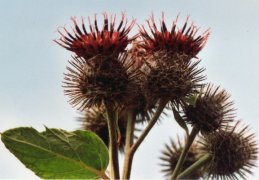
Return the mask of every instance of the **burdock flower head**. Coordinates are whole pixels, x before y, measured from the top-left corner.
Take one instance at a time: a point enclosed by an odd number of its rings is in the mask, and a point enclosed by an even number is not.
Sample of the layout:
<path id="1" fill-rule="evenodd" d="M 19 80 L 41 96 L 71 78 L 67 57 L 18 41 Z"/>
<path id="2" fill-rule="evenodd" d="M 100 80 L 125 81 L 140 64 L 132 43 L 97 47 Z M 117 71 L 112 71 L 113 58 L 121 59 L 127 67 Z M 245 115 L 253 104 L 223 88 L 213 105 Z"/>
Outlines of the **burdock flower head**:
<path id="1" fill-rule="evenodd" d="M 217 132 L 212 133 L 206 136 L 202 139 L 200 148 L 203 153 L 212 155 L 211 161 L 207 164 L 206 169 L 209 177 L 212 177 L 212 179 L 240 179 L 240 177 L 247 180 L 246 175 L 248 174 L 252 174 L 251 167 L 256 166 L 256 162 L 258 151 L 257 144 L 255 140 L 255 135 L 248 132 L 248 125 L 242 128 L 238 128 L 239 122 L 238 122 L 233 126 L 226 126 L 226 128 Z"/>
<path id="2" fill-rule="evenodd" d="M 143 88 L 148 99 L 155 101 L 161 99 L 165 99 L 173 103 L 177 103 L 181 102 L 183 98 L 187 96 L 196 92 L 198 88 L 199 88 L 203 85 L 202 81 L 206 78 L 201 74 L 205 69 L 197 67 L 200 61 L 197 61 L 193 63 L 189 61 L 180 63 L 173 63 L 169 65 L 161 62 L 168 57 L 164 56 L 153 56 L 158 59 L 153 63 L 146 62 L 147 68 L 142 72 L 145 74 L 143 82 Z"/>
<path id="3" fill-rule="evenodd" d="M 170 145 L 165 144 L 166 149 L 161 153 L 163 153 L 161 157 L 160 158 L 162 161 L 161 166 L 163 167 L 162 172 L 166 173 L 165 174 L 165 176 L 170 177 L 172 174 L 180 157 L 182 151 L 184 147 L 182 143 L 178 137 L 178 141 L 176 142 L 175 143 L 172 139 Z M 183 164 L 182 171 L 181 169 L 182 172 L 199 159 L 198 155 L 199 156 L 198 150 L 196 144 L 193 144 L 189 150 L 187 154 L 186 158 Z M 189 177 L 187 178 L 194 179 L 199 179 L 202 175 L 202 174 L 201 170 L 198 170 L 195 172 Z"/>
<path id="4" fill-rule="evenodd" d="M 233 102 L 229 100 L 230 96 L 225 90 L 220 90 L 219 85 L 218 87 L 214 87 L 210 84 L 205 87 L 201 89 L 201 92 L 194 96 L 196 102 L 183 104 L 184 118 L 186 122 L 196 126 L 199 128 L 202 134 L 207 134 L 222 128 L 223 127 L 233 120 L 234 116 Z"/>
<path id="5" fill-rule="evenodd" d="M 110 104 L 119 105 L 126 103 L 135 92 L 135 80 L 137 80 L 137 76 L 138 74 L 137 70 L 133 70 L 132 67 L 133 61 L 128 61 L 128 58 L 126 54 L 122 54 L 118 57 L 98 55 L 86 60 L 83 58 L 78 58 L 74 57 L 73 60 L 69 61 L 71 66 L 67 67 L 68 73 L 65 74 L 64 83 L 65 94 L 69 96 L 70 98 L 69 102 L 74 106 L 78 106 L 78 109 L 81 110 L 94 106 L 99 106 L 106 102 Z"/>
<path id="6" fill-rule="evenodd" d="M 83 57 L 86 59 L 90 58 L 99 54 L 104 55 L 117 55 L 120 53 L 124 52 L 126 47 L 132 40 L 137 37 L 129 37 L 128 35 L 130 31 L 135 23 L 135 20 L 133 20 L 128 24 L 126 17 L 125 19 L 125 14 L 122 13 L 122 17 L 120 22 L 118 26 L 115 26 L 116 16 L 111 15 L 109 20 L 107 13 L 103 13 L 104 18 L 103 27 L 100 29 L 98 26 L 96 14 L 95 17 L 94 24 L 91 23 L 90 17 L 88 17 L 89 25 L 89 31 L 85 26 L 83 17 L 82 21 L 81 29 L 77 23 L 75 18 L 71 18 L 74 25 L 73 32 L 69 32 L 64 26 L 63 31 L 58 30 L 61 36 L 58 40 L 54 41 L 66 49 L 75 53 L 79 57 Z"/>
<path id="7" fill-rule="evenodd" d="M 108 127 L 106 117 L 106 111 L 103 105 L 99 107 L 95 107 L 91 108 L 85 110 L 83 116 L 79 118 L 82 124 L 82 129 L 88 130 L 93 132 L 97 134 L 103 141 L 107 146 L 108 148 L 109 142 L 109 138 Z M 120 117 L 118 120 L 118 124 L 120 137 L 118 140 L 119 145 L 118 146 L 120 151 L 123 152 L 125 143 L 126 135 L 126 120 L 127 120 L 124 116 L 120 116 Z"/>
<path id="8" fill-rule="evenodd" d="M 146 66 L 142 67 L 144 74 L 146 74 L 144 82 L 144 86 L 148 99 L 153 99 L 153 101 L 157 101 L 157 99 L 167 99 L 173 102 L 179 103 L 183 98 L 195 92 L 197 88 L 203 85 L 201 82 L 206 78 L 201 73 L 205 70 L 202 68 L 198 68 L 199 60 L 193 63 L 189 60 L 193 57 L 196 57 L 197 53 L 202 49 L 205 44 L 209 34 L 207 31 L 202 35 L 196 37 L 197 28 L 193 25 L 187 28 L 187 20 L 182 29 L 178 30 L 176 26 L 177 20 L 173 22 L 172 30 L 168 30 L 165 24 L 164 18 L 164 14 L 162 14 L 161 29 L 158 29 L 153 16 L 147 21 L 150 29 L 150 34 L 143 25 L 140 29 L 140 34 L 143 41 L 140 45 L 145 51 L 146 55 L 146 59 L 145 62 Z"/>
<path id="9" fill-rule="evenodd" d="M 161 51 L 166 54 L 168 58 L 167 60 L 171 61 L 175 59 L 178 54 L 187 56 L 187 61 L 194 57 L 199 53 L 206 43 L 207 39 L 209 35 L 209 31 L 205 31 L 202 35 L 197 35 L 198 28 L 194 24 L 188 25 L 188 21 L 189 17 L 187 19 L 182 28 L 178 29 L 177 25 L 178 15 L 175 21 L 173 21 L 171 29 L 167 28 L 164 18 L 164 14 L 162 14 L 161 26 L 160 29 L 156 25 L 154 16 L 153 14 L 147 21 L 151 34 L 147 31 L 143 25 L 140 29 L 140 33 L 142 38 L 144 42 L 142 46 L 148 53 L 153 54 L 154 52 Z"/>

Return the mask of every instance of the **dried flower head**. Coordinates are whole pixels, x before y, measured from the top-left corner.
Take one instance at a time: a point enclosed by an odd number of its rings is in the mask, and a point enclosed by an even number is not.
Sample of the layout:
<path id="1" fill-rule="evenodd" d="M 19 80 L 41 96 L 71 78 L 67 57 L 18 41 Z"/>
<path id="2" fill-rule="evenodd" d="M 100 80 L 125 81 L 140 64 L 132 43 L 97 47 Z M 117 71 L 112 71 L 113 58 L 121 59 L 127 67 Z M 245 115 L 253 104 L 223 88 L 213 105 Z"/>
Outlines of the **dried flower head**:
<path id="1" fill-rule="evenodd" d="M 200 130 L 202 134 L 204 134 L 212 132 L 217 130 L 220 129 L 233 120 L 235 111 L 232 106 L 233 106 L 233 102 L 229 100 L 230 96 L 228 94 L 224 89 L 220 90 L 219 86 L 215 88 L 214 86 L 210 84 L 203 88 L 202 88 L 200 93 L 196 95 L 196 99 L 194 104 L 184 104 L 183 106 L 184 118 L 186 122 L 197 126 Z"/>
<path id="2" fill-rule="evenodd" d="M 204 153 L 208 153 L 212 155 L 212 159 L 208 164 L 206 168 L 209 177 L 212 177 L 212 179 L 239 179 L 241 178 L 246 179 L 247 174 L 252 174 L 251 168 L 256 166 L 256 162 L 258 151 L 257 144 L 255 139 L 255 135 L 248 133 L 248 126 L 241 128 L 237 129 L 240 122 L 239 121 L 233 126 L 226 126 L 226 128 L 217 132 L 214 132 L 202 138 L 200 150 Z"/>
<path id="3" fill-rule="evenodd" d="M 68 72 L 64 78 L 64 88 L 65 94 L 69 96 L 70 98 L 69 102 L 74 106 L 78 106 L 79 111 L 96 105 L 99 106 L 105 101 L 114 104 L 121 104 L 125 103 L 130 99 L 131 95 L 135 93 L 134 81 L 137 79 L 137 71 L 131 69 L 133 63 L 127 60 L 127 54 L 123 54 L 118 57 L 110 56 L 105 56 L 99 55 L 87 60 L 83 58 L 78 58 L 74 57 L 73 60 L 69 61 L 71 67 L 67 67 Z"/>
<path id="4" fill-rule="evenodd" d="M 165 23 L 164 17 L 164 13 L 162 13 L 161 27 L 160 30 L 157 27 L 153 13 L 147 21 L 151 34 L 147 32 L 147 31 L 143 25 L 140 29 L 140 34 L 143 39 L 144 43 L 142 46 L 147 52 L 152 54 L 158 51 L 165 51 L 170 54 L 183 54 L 187 55 L 190 59 L 196 56 L 199 52 L 205 45 L 209 35 L 209 30 L 205 31 L 203 34 L 196 36 L 198 29 L 193 23 L 188 27 L 188 22 L 189 16 L 181 29 L 177 29 L 177 25 L 178 15 L 175 21 L 173 21 L 172 28 L 168 29 Z"/>
<path id="5" fill-rule="evenodd" d="M 109 22 L 107 13 L 103 13 L 104 20 L 102 29 L 99 29 L 96 14 L 95 17 L 94 24 L 91 23 L 90 17 L 88 17 L 90 31 L 85 28 L 84 20 L 82 17 L 82 28 L 80 29 L 76 21 L 76 18 L 71 18 L 74 25 L 73 29 L 73 33 L 70 33 L 64 26 L 63 31 L 57 30 L 61 36 L 60 39 L 54 41 L 61 46 L 68 50 L 73 52 L 79 57 L 83 57 L 87 59 L 99 54 L 104 55 L 117 55 L 125 51 L 125 49 L 130 42 L 136 38 L 136 36 L 132 37 L 133 38 L 128 37 L 128 34 L 132 28 L 135 23 L 135 20 L 133 20 L 128 24 L 126 17 L 125 19 L 125 14 L 122 13 L 122 17 L 119 26 L 115 27 L 116 16 L 110 16 L 110 22 Z"/>
<path id="6" fill-rule="evenodd" d="M 169 64 L 163 63 L 163 59 L 168 57 L 162 56 L 159 52 L 152 57 L 156 59 L 153 63 L 146 62 L 147 68 L 143 70 L 145 77 L 143 87 L 148 100 L 155 102 L 159 99 L 167 99 L 174 103 L 179 103 L 184 97 L 196 92 L 196 89 L 201 87 L 203 84 L 202 82 L 206 77 L 200 74 L 205 70 L 197 67 L 200 61 L 197 61 L 193 63 L 189 61 L 182 62 L 178 63 L 173 63 Z"/>
<path id="7" fill-rule="evenodd" d="M 83 115 L 84 116 L 79 118 L 79 122 L 80 120 L 82 124 L 82 129 L 87 130 L 89 130 L 97 134 L 103 141 L 107 146 L 108 148 L 109 142 L 109 135 L 107 121 L 105 117 L 106 117 L 106 111 L 103 105 L 99 107 L 93 107 L 85 110 Z M 121 117 L 118 120 L 118 124 L 120 132 L 121 137 L 120 137 L 119 145 L 118 146 L 120 151 L 123 152 L 124 150 L 126 135 L 126 118 L 122 116 L 123 117 L 119 116 Z"/>
<path id="8" fill-rule="evenodd" d="M 184 146 L 180 140 L 179 141 L 179 137 L 177 142 L 174 142 L 172 139 L 170 145 L 165 144 L 166 149 L 161 153 L 163 153 L 161 157 L 160 158 L 162 161 L 161 166 L 163 167 L 162 172 L 166 173 L 165 174 L 165 176 L 170 177 L 172 174 L 175 168 Z M 199 154 L 198 153 L 196 144 L 194 143 L 191 147 L 188 152 L 181 171 L 182 172 L 195 162 L 199 159 L 198 158 Z M 194 179 L 199 179 L 202 175 L 201 171 L 199 170 L 195 172 L 189 177 L 187 178 Z"/>

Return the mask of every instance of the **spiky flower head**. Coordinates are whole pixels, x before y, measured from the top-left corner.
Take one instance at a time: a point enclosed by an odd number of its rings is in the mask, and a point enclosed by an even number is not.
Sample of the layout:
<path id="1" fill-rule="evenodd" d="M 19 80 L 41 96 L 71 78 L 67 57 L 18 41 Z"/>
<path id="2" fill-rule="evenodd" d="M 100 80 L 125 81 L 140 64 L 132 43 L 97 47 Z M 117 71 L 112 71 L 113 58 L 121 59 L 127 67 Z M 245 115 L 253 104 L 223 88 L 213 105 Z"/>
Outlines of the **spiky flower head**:
<path id="1" fill-rule="evenodd" d="M 206 87 L 202 88 L 200 92 L 194 96 L 196 101 L 193 103 L 186 103 L 183 105 L 184 119 L 186 122 L 197 126 L 200 130 L 202 134 L 207 134 L 222 128 L 226 125 L 233 120 L 234 116 L 233 102 L 229 100 L 230 96 L 224 89 L 220 90 L 220 87 L 215 87 L 209 83 Z"/>
<path id="2" fill-rule="evenodd" d="M 118 26 L 115 26 L 116 22 L 116 15 L 111 15 L 109 20 L 107 13 L 103 13 L 104 18 L 103 23 L 103 27 L 100 29 L 97 22 L 97 18 L 95 14 L 94 24 L 91 23 L 90 17 L 88 17 L 89 29 L 85 27 L 84 19 L 82 18 L 81 29 L 79 26 L 75 18 L 70 18 L 73 22 L 74 26 L 73 28 L 73 32 L 69 32 L 64 26 L 63 31 L 57 30 L 61 36 L 58 40 L 54 41 L 66 49 L 75 53 L 79 57 L 83 57 L 86 59 L 90 58 L 99 54 L 104 55 L 117 55 L 120 53 L 124 52 L 126 47 L 132 40 L 137 37 L 129 37 L 128 35 L 130 31 L 135 23 L 135 20 L 133 20 L 128 24 L 126 17 L 125 19 L 125 14 L 122 13 L 122 17 L 120 22 Z"/>
<path id="3" fill-rule="evenodd" d="M 104 106 L 99 106 L 101 107 L 95 107 L 89 108 L 85 110 L 83 116 L 79 118 L 79 122 L 80 120 L 82 124 L 82 129 L 91 131 L 97 134 L 103 141 L 107 146 L 108 148 L 109 144 L 109 135 L 107 122 L 106 117 L 106 111 Z M 118 140 L 118 146 L 120 151 L 123 152 L 124 150 L 126 135 L 126 121 L 127 119 L 123 116 L 119 116 L 118 123 L 120 137 Z"/>
<path id="4" fill-rule="evenodd" d="M 110 56 L 103 56 L 101 55 L 95 56 L 90 59 L 86 60 L 83 58 L 77 58 L 75 57 L 69 62 L 71 66 L 67 67 L 68 73 L 65 74 L 64 81 L 64 90 L 66 96 L 67 94 L 70 98 L 69 102 L 74 106 L 78 106 L 78 109 L 81 110 L 94 106 L 100 106 L 105 101 L 115 105 L 119 105 L 125 103 L 130 99 L 131 95 L 135 93 L 135 88 L 134 86 L 137 74 L 138 74 L 136 70 L 132 70 L 132 61 L 127 61 L 128 59 L 127 54 L 123 54 L 118 57 Z"/>
<path id="5" fill-rule="evenodd" d="M 161 166 L 163 167 L 162 172 L 166 173 L 165 174 L 165 176 L 169 177 L 172 175 L 182 151 L 184 147 L 183 143 L 178 139 L 178 141 L 176 142 L 172 140 L 170 141 L 170 145 L 165 144 L 165 149 L 166 150 L 162 151 L 162 155 L 160 158 L 162 161 Z M 194 143 L 189 150 L 186 156 L 186 158 L 183 164 L 181 172 L 182 172 L 195 162 L 198 160 L 199 153 L 198 153 L 196 144 Z M 187 178 L 194 179 L 199 179 L 202 175 L 200 170 L 199 170 L 195 172 L 189 177 Z"/>
<path id="6" fill-rule="evenodd" d="M 257 144 L 255 139 L 255 135 L 248 132 L 248 126 L 247 126 L 241 128 L 237 126 L 241 123 L 239 121 L 233 126 L 226 126 L 224 130 L 221 130 L 217 132 L 214 132 L 204 137 L 201 141 L 201 145 L 200 149 L 203 153 L 208 154 L 208 153 L 212 155 L 212 159 L 208 164 L 206 168 L 209 177 L 212 177 L 212 179 L 246 179 L 247 174 L 252 174 L 251 168 L 256 166 L 256 160 L 258 155 L 258 151 Z"/>
<path id="7" fill-rule="evenodd" d="M 206 78 L 201 74 L 205 69 L 197 67 L 200 61 L 197 61 L 193 63 L 189 61 L 178 63 L 170 63 L 172 64 L 163 63 L 163 59 L 167 59 L 166 55 L 162 56 L 158 51 L 152 58 L 156 58 L 154 62 L 148 61 L 146 63 L 146 69 L 142 70 L 145 76 L 143 88 L 148 99 L 151 99 L 152 101 L 156 101 L 160 99 L 166 99 L 174 103 L 178 103 L 185 97 L 197 91 L 195 90 L 203 85 L 202 81 Z"/>
<path id="8" fill-rule="evenodd" d="M 157 27 L 153 13 L 147 21 L 151 34 L 146 30 L 144 26 L 140 27 L 140 34 L 143 39 L 144 43 L 142 46 L 147 52 L 152 54 L 158 51 L 166 51 L 167 54 L 185 54 L 190 59 L 197 56 L 197 55 L 205 45 L 209 35 L 209 30 L 205 31 L 202 35 L 197 35 L 198 29 L 194 24 L 188 25 L 188 21 L 189 17 L 188 17 L 182 28 L 178 29 L 177 25 L 178 17 L 173 21 L 171 29 L 167 28 L 164 18 L 164 13 L 162 13 L 162 18 L 161 22 L 160 29 Z"/>

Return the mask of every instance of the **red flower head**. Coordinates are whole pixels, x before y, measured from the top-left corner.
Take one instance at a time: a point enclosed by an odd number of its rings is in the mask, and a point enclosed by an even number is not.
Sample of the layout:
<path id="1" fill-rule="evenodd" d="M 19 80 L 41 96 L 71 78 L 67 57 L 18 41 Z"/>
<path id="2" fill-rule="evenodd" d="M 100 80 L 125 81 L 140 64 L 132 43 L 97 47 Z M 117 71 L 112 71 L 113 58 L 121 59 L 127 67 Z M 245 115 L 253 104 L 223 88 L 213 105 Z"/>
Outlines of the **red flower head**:
<path id="1" fill-rule="evenodd" d="M 162 13 L 161 27 L 160 30 L 156 27 L 154 16 L 153 14 L 147 22 L 150 30 L 151 31 L 151 35 L 147 32 L 144 26 L 140 27 L 140 34 L 142 37 L 144 42 L 143 47 L 146 51 L 152 53 L 158 51 L 168 51 L 172 53 L 184 54 L 190 56 L 191 58 L 196 56 L 199 52 L 204 46 L 206 42 L 209 35 L 209 30 L 205 31 L 202 35 L 196 36 L 198 29 L 193 23 L 188 28 L 188 22 L 189 16 L 182 28 L 178 30 L 177 25 L 178 16 L 173 22 L 171 30 L 167 29 L 164 19 L 164 13 Z"/>
<path id="2" fill-rule="evenodd" d="M 94 24 L 91 23 L 90 17 L 88 17 L 89 25 L 89 31 L 86 30 L 83 17 L 82 20 L 82 28 L 80 29 L 76 21 L 75 17 L 71 18 L 74 24 L 73 33 L 68 32 L 68 31 L 64 26 L 63 31 L 57 30 L 61 36 L 58 40 L 53 40 L 58 44 L 66 49 L 75 53 L 79 57 L 83 57 L 87 59 L 99 54 L 106 55 L 117 55 L 120 53 L 125 51 L 125 49 L 130 42 L 136 38 L 135 36 L 131 38 L 128 37 L 128 34 L 132 28 L 135 23 L 135 18 L 128 25 L 128 21 L 125 18 L 125 14 L 122 13 L 122 17 L 120 22 L 117 28 L 115 28 L 116 14 L 115 16 L 111 15 L 110 18 L 110 24 L 109 22 L 107 13 L 102 14 L 104 17 L 103 28 L 101 29 L 98 27 L 96 15 L 95 16 Z"/>

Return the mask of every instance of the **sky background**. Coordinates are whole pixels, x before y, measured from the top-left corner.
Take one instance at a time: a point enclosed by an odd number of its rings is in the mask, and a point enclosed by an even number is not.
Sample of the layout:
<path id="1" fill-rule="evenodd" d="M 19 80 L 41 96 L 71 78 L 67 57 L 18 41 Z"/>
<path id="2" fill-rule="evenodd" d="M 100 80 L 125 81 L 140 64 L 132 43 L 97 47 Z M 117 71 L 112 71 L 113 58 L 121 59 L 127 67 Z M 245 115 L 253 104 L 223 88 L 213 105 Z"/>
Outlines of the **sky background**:
<path id="1" fill-rule="evenodd" d="M 125 10 L 129 19 L 136 18 L 139 24 L 143 24 L 153 11 L 156 18 L 161 17 L 161 11 L 165 12 L 167 25 L 171 26 L 172 21 L 180 12 L 180 22 L 184 21 L 189 14 L 190 20 L 200 27 L 200 33 L 211 27 L 211 34 L 205 47 L 199 55 L 202 60 L 200 67 L 204 66 L 206 69 L 207 81 L 223 87 L 231 94 L 237 109 L 237 119 L 241 119 L 243 123 L 251 125 L 251 132 L 259 133 L 259 113 L 258 109 L 259 99 L 259 22 L 259 1 L 253 0 L 219 0 L 215 1 L 199 0 L 120 0 L 93 0 L 55 0 L 0 0 L 0 92 L 0 132 L 19 126 L 31 126 L 39 130 L 43 130 L 43 124 L 49 127 L 73 130 L 80 128 L 80 124 L 75 120 L 80 114 L 67 103 L 68 98 L 63 95 L 62 82 L 63 74 L 71 53 L 58 46 L 52 40 L 58 38 L 57 27 L 65 25 L 69 28 L 72 24 L 70 16 L 84 17 L 91 16 L 95 13 L 101 13 L 105 11 L 119 14 Z M 183 135 L 183 131 L 178 127 L 170 115 L 164 118 L 150 133 L 135 155 L 132 173 L 132 179 L 161 179 L 164 175 L 160 173 L 159 158 L 166 142 L 167 144 L 170 138 L 176 138 L 176 134 Z M 14 157 L 0 141 L 0 178 L 17 178 L 36 179 L 35 175 Z M 259 169 L 254 169 L 255 175 L 248 179 L 259 179 Z M 137 32 L 137 26 L 135 26 L 133 32 Z"/>

